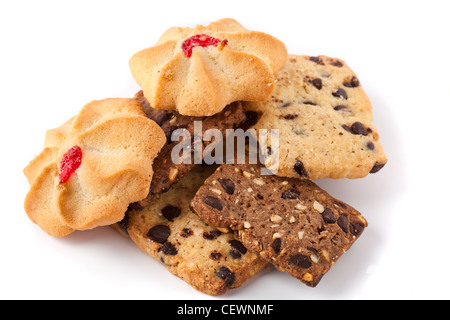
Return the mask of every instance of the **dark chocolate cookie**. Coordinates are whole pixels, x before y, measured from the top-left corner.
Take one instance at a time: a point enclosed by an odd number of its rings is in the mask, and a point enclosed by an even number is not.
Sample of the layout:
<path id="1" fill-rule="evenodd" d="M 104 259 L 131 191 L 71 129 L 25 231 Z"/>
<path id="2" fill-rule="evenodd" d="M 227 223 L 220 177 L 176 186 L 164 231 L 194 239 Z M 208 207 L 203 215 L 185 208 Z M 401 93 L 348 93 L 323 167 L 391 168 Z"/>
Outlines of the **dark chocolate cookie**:
<path id="1" fill-rule="evenodd" d="M 260 167 L 253 165 L 225 165 L 219 167 L 216 172 L 207 179 L 191 202 L 192 209 L 208 224 L 220 228 L 228 228 L 235 230 L 244 246 L 273 264 L 277 269 L 287 273 L 310 286 L 316 286 L 322 277 L 333 265 L 343 253 L 347 251 L 361 234 L 367 225 L 366 221 L 357 210 L 331 196 L 312 182 L 304 179 L 286 178 L 260 174 Z"/>
<path id="2" fill-rule="evenodd" d="M 155 160 L 153 166 L 154 171 L 149 194 L 147 198 L 139 202 L 140 206 L 145 206 L 149 201 L 164 192 L 168 191 L 171 185 L 175 183 L 195 166 L 194 160 L 194 156 L 191 157 L 191 163 L 185 164 L 186 163 L 177 164 L 173 163 L 171 156 L 173 150 L 181 141 L 171 141 L 171 134 L 177 129 L 182 128 L 187 130 L 193 139 L 194 137 L 194 121 L 201 121 L 202 134 L 209 129 L 219 129 L 225 138 L 227 129 L 234 129 L 245 123 L 246 117 L 241 102 L 236 102 L 226 107 L 222 112 L 210 117 L 193 117 L 181 115 L 176 110 L 161 110 L 152 108 L 140 90 L 135 97 L 143 106 L 147 116 L 161 126 L 167 137 L 167 142 Z M 202 152 L 207 145 L 212 142 L 202 140 L 200 144 Z M 193 154 L 195 140 L 191 139 L 190 149 Z"/>

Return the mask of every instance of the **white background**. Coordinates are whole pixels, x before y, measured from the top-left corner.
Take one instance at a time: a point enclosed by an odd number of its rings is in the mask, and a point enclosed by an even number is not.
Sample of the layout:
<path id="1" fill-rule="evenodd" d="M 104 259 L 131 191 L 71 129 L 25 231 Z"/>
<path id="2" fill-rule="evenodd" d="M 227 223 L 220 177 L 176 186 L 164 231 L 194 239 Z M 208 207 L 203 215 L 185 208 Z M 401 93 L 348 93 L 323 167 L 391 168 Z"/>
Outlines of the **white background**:
<path id="1" fill-rule="evenodd" d="M 449 165 L 448 161 L 450 109 L 450 51 L 448 46 L 450 29 L 448 1 L 247 1 L 127 1 L 1 1 L 0 6 L 0 41 L 1 161 L 0 299 L 337 299 L 450 299 L 450 249 Z M 356 73 L 373 104 L 375 121 L 390 162 L 380 173 L 358 180 L 318 181 L 328 192 L 360 210 L 369 222 L 369 226 L 358 241 L 325 276 L 317 288 L 309 288 L 293 278 L 278 271 L 264 271 L 238 289 L 219 297 L 210 297 L 193 289 L 112 229 L 107 227 L 73 234 L 63 239 L 49 237 L 28 219 L 23 209 L 23 201 L 29 186 L 21 171 L 41 150 L 46 130 L 58 126 L 77 113 L 90 100 L 112 97 L 132 97 L 139 89 L 128 70 L 128 59 L 138 50 L 152 46 L 166 29 L 172 26 L 192 26 L 208 23 L 224 17 L 235 18 L 249 29 L 267 32 L 283 40 L 291 54 L 326 55 L 344 59 Z"/>

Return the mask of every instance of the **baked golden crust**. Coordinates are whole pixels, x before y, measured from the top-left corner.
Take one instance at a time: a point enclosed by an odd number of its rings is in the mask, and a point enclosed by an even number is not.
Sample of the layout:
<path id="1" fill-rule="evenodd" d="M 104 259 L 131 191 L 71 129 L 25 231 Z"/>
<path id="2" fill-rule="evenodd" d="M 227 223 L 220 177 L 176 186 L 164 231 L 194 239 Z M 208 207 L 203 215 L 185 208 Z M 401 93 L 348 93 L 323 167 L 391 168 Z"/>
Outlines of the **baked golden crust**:
<path id="1" fill-rule="evenodd" d="M 281 69 L 286 62 L 287 56 L 286 47 L 282 42 L 270 35 L 261 32 L 249 31 L 233 19 L 223 19 L 204 26 L 198 26 L 194 28 L 187 28 L 173 27 L 165 32 L 155 46 L 140 51 L 133 55 L 130 61 L 130 67 L 133 77 L 142 88 L 145 96 L 154 108 L 170 110 L 177 109 L 180 114 L 192 116 L 210 116 L 219 112 L 227 105 L 235 101 L 243 100 L 248 101 L 262 101 L 268 99 L 273 92 L 274 84 L 274 73 Z M 186 56 L 182 49 L 183 42 L 193 36 L 205 34 L 221 41 L 217 46 L 195 47 L 190 57 Z"/>
<path id="2" fill-rule="evenodd" d="M 279 148 L 273 148 L 272 163 L 279 159 L 279 165 L 276 175 L 297 178 L 301 177 L 313 180 L 328 178 L 337 179 L 346 178 L 353 179 L 362 178 L 381 169 L 387 162 L 387 157 L 384 152 L 377 129 L 373 123 L 372 105 L 355 73 L 343 60 L 325 56 L 312 57 L 304 55 L 288 55 L 288 62 L 276 75 L 275 89 L 270 99 L 263 102 L 243 102 L 244 110 L 259 115 L 257 122 L 251 128 L 256 129 L 279 130 Z"/>
<path id="3" fill-rule="evenodd" d="M 129 204 L 144 199 L 148 194 L 152 176 L 152 162 L 166 141 L 165 133 L 156 123 L 146 117 L 141 105 L 135 99 L 107 99 L 88 103 L 79 114 L 60 127 L 47 132 L 43 150 L 23 171 L 31 186 L 25 200 L 24 207 L 29 218 L 49 234 L 56 237 L 63 237 L 76 230 L 84 230 L 114 223 L 122 219 Z M 82 150 L 81 164 L 66 182 L 62 183 L 59 178 L 61 161 L 65 153 L 76 145 Z"/>

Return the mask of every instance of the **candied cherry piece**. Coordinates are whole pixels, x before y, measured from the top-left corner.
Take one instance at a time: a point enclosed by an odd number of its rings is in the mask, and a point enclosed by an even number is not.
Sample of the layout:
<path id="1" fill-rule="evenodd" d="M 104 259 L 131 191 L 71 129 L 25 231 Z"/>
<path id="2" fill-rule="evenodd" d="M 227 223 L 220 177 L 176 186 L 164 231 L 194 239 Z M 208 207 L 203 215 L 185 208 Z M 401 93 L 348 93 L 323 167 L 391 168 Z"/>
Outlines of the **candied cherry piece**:
<path id="1" fill-rule="evenodd" d="M 202 47 L 215 46 L 217 47 L 219 43 L 223 43 L 224 46 L 228 43 L 227 39 L 222 41 L 216 38 L 209 36 L 205 34 L 197 34 L 187 39 L 183 42 L 181 47 L 186 57 L 190 58 L 192 54 L 193 48 L 200 46 Z"/>
<path id="2" fill-rule="evenodd" d="M 82 154 L 81 148 L 79 146 L 75 146 L 71 148 L 64 154 L 59 167 L 60 172 L 59 174 L 60 184 L 65 183 L 70 177 L 78 168 L 81 164 Z"/>

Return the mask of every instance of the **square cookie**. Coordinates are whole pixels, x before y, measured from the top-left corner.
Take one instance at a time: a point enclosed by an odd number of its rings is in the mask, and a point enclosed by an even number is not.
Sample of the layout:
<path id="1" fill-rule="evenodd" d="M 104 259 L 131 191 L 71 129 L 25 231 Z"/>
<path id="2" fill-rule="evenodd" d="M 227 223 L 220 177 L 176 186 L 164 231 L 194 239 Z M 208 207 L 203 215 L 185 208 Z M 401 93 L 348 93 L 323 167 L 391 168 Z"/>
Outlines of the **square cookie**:
<path id="1" fill-rule="evenodd" d="M 158 199 L 154 199 L 141 210 L 128 210 L 126 221 L 121 224 L 126 227 L 129 236 L 142 250 L 165 266 L 170 272 L 179 277 L 201 292 L 211 295 L 223 294 L 229 289 L 240 287 L 247 280 L 263 269 L 267 262 L 256 254 L 247 250 L 245 246 L 230 233 L 223 233 L 217 229 L 206 224 L 190 209 L 189 205 L 197 190 L 215 169 L 197 165 L 166 193 L 162 194 Z"/>
<path id="2" fill-rule="evenodd" d="M 223 230 L 227 228 L 234 230 L 245 247 L 272 263 L 278 270 L 286 272 L 309 286 L 315 287 L 324 275 L 361 235 L 367 225 L 366 221 L 357 210 L 331 196 L 312 182 L 306 179 L 284 178 L 272 175 L 261 175 L 259 166 L 253 165 L 222 165 L 208 178 L 192 200 L 191 205 L 194 211 L 208 224 Z"/>

